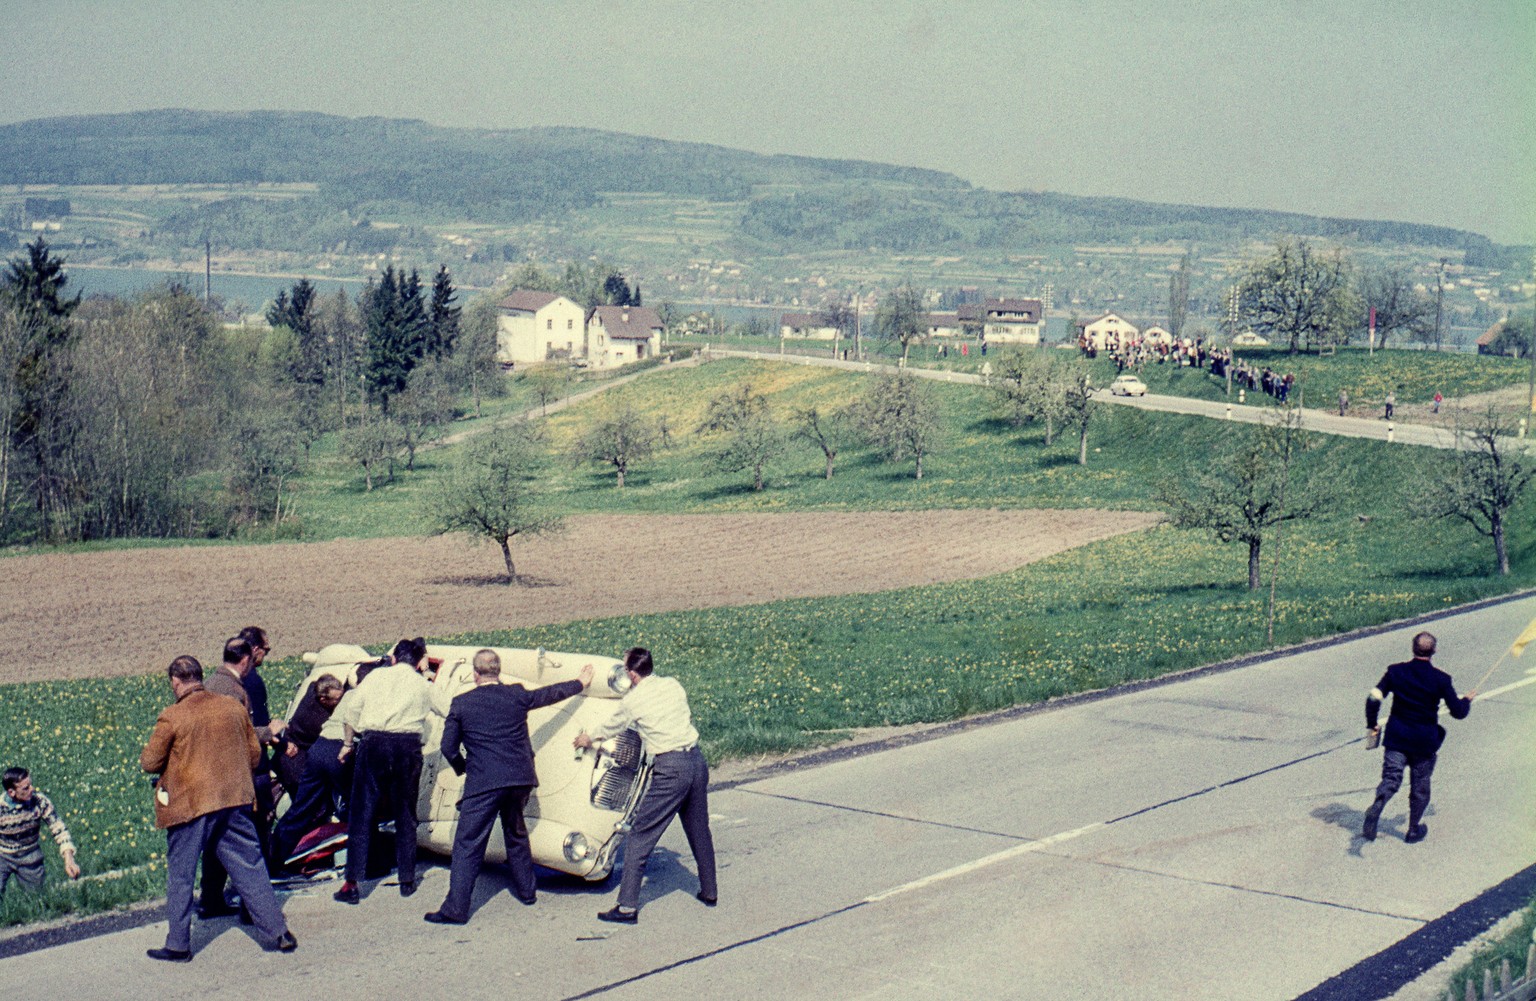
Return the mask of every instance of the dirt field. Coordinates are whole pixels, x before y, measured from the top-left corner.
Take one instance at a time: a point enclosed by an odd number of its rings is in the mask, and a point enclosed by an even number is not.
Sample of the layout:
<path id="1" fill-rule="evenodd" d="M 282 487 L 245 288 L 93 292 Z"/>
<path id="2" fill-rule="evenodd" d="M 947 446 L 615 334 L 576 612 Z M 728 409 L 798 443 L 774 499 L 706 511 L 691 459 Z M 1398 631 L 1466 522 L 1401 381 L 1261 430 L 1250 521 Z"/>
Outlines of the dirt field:
<path id="1" fill-rule="evenodd" d="M 1084 543 L 1151 526 L 1159 516 L 1132 512 L 1066 511 L 939 511 L 900 513 L 810 513 L 777 515 L 585 516 L 571 519 L 566 533 L 513 546 L 522 583 L 510 588 L 493 581 L 502 567 L 499 550 L 454 539 L 395 539 L 33 555 L 0 560 L 0 682 L 158 672 L 177 653 L 190 652 L 207 662 L 238 627 L 255 622 L 268 628 L 278 657 L 344 641 L 380 647 L 407 633 L 434 636 L 611 615 L 763 602 L 783 598 L 869 592 L 995 574 Z"/>

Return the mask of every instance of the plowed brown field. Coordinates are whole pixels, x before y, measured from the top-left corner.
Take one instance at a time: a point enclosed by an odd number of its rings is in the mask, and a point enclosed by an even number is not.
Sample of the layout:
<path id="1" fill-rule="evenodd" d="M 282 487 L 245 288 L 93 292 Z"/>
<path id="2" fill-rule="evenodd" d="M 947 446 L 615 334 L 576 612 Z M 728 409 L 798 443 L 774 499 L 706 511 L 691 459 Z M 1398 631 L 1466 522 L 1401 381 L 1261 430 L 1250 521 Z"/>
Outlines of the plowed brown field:
<path id="1" fill-rule="evenodd" d="M 383 645 L 405 634 L 434 636 L 603 616 L 765 602 L 784 598 L 870 592 L 995 574 L 1091 541 L 1151 526 L 1160 516 L 1135 512 L 1073 511 L 927 511 L 923 512 L 574 517 L 561 535 L 514 544 L 520 585 L 500 585 L 501 553 L 494 547 L 448 538 L 411 538 L 28 555 L 0 561 L 0 682 L 156 672 L 182 651 L 211 661 L 226 637 L 248 623 L 267 627 L 277 656 L 292 655 L 333 641 Z"/>

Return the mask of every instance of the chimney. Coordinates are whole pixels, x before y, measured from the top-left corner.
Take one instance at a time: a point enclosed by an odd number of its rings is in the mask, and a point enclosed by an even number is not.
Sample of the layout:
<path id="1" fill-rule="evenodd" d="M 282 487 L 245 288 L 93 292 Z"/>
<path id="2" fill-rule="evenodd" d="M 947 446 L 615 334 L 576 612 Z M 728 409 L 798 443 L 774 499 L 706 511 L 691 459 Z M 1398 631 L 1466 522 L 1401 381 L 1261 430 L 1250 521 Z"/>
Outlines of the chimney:
<path id="1" fill-rule="evenodd" d="M 629 321 L 629 311 L 627 305 L 623 310 L 621 314 L 621 321 L 627 324 Z"/>

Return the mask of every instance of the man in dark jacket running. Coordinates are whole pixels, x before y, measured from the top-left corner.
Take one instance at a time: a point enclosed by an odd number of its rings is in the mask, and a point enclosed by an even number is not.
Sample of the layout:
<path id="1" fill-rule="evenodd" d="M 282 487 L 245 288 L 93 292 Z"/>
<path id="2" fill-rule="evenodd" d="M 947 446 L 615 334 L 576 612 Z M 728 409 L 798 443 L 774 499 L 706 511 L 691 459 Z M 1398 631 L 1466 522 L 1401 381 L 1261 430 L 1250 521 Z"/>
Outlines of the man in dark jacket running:
<path id="1" fill-rule="evenodd" d="M 1390 665 L 1375 689 L 1369 693 L 1366 704 L 1366 724 L 1372 736 L 1378 733 L 1378 712 L 1387 695 L 1395 696 L 1387 727 L 1382 777 L 1373 803 L 1366 812 L 1361 835 L 1367 840 L 1375 840 L 1378 822 L 1384 807 L 1401 786 L 1404 769 L 1410 770 L 1409 827 L 1403 839 L 1409 844 L 1424 840 L 1428 830 L 1421 820 L 1430 801 L 1431 779 L 1439 748 L 1447 732 L 1438 722 L 1439 702 L 1444 701 L 1451 715 L 1457 719 L 1467 718 L 1476 690 L 1458 698 L 1450 675 L 1434 666 L 1431 659 L 1436 650 L 1436 637 L 1423 631 L 1412 639 L 1413 660 Z"/>

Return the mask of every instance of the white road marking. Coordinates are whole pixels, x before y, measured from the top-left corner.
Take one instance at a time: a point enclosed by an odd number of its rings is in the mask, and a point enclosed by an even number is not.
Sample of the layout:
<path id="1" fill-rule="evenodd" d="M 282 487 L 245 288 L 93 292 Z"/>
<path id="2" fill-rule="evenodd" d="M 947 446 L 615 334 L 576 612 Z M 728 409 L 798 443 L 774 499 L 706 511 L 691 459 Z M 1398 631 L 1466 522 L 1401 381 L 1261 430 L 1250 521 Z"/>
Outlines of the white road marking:
<path id="1" fill-rule="evenodd" d="M 1106 822 L 1096 822 L 1077 829 L 1058 833 L 1044 838 L 1023 843 L 998 852 L 881 892 L 865 898 L 864 903 L 876 903 L 1002 862 L 1065 842 L 1106 827 Z"/>
<path id="2" fill-rule="evenodd" d="M 1085 826 L 1016 845 L 998 852 L 866 897 L 863 903 L 876 903 L 923 888 L 1074 839 L 1106 827 L 1107 822 L 1096 822 Z M 1477 699 L 1484 699 L 1506 693 L 1536 683 L 1536 672 L 1524 679 L 1480 694 Z M 1448 711 L 1442 708 L 1441 715 Z"/>

